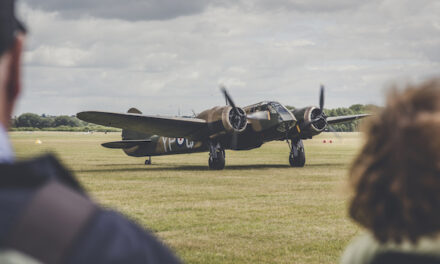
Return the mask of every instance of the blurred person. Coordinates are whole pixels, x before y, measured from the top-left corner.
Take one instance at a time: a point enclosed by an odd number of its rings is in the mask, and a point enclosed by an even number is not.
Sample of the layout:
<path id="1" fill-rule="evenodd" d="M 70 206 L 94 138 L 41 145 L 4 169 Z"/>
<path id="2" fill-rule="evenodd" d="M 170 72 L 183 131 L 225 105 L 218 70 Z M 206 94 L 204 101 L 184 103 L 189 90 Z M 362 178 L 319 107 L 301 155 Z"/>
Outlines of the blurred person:
<path id="1" fill-rule="evenodd" d="M 101 208 L 91 201 L 75 178 L 51 156 L 47 156 L 24 162 L 15 162 L 13 152 L 6 132 L 9 126 L 14 105 L 21 89 L 20 80 L 21 66 L 20 62 L 25 34 L 25 29 L 15 17 L 13 0 L 0 0 L 0 7 L 0 263 L 179 263 L 178 259 L 154 237 L 137 225 L 115 212 Z"/>
<path id="2" fill-rule="evenodd" d="M 411 86 L 400 92 L 395 89 L 389 94 L 385 108 L 376 116 L 372 117 L 366 131 L 366 141 L 350 170 L 350 183 L 354 192 L 349 208 L 349 213 L 352 219 L 366 229 L 366 233 L 355 239 L 346 249 L 341 260 L 342 264 L 377 263 L 440 263 L 440 79 L 435 79 L 416 86 Z"/>

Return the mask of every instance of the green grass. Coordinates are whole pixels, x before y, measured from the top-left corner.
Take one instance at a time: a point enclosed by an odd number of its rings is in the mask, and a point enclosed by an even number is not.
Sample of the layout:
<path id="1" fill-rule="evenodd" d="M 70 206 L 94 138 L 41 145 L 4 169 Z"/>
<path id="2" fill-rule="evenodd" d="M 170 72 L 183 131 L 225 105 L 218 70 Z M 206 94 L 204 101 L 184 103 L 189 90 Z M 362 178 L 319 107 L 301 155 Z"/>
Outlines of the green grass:
<path id="1" fill-rule="evenodd" d="M 17 156 L 21 159 L 48 152 L 56 153 L 63 163 L 75 173 L 81 182 L 94 198 L 102 204 L 119 210 L 152 231 L 174 250 L 186 263 L 336 263 L 349 240 L 360 231 L 348 218 L 346 211 L 348 193 L 346 185 L 347 171 L 351 161 L 361 145 L 361 135 L 349 132 L 338 139 L 331 134 L 325 134 L 305 142 L 307 163 L 305 168 L 291 168 L 288 164 L 288 148 L 286 142 L 273 142 L 251 151 L 226 151 L 226 169 L 222 171 L 210 171 L 207 167 L 208 153 L 153 157 L 153 165 L 147 167 L 143 165 L 144 159 L 128 157 L 121 151 L 102 148 L 99 143 L 120 139 L 119 133 L 96 133 L 92 134 L 53 132 L 12 132 L 11 137 Z M 322 144 L 323 139 L 333 139 L 333 144 Z M 34 144 L 38 138 L 43 144 Z"/>

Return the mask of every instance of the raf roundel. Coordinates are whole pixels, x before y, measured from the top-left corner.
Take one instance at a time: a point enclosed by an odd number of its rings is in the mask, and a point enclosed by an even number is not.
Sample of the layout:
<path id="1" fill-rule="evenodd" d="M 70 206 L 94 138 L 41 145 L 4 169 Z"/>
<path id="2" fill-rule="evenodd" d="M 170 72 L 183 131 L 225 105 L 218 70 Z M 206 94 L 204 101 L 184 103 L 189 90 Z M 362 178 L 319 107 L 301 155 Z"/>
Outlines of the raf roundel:
<path id="1" fill-rule="evenodd" d="M 185 138 L 177 138 L 176 140 L 177 144 L 179 147 L 183 147 L 185 143 Z"/>

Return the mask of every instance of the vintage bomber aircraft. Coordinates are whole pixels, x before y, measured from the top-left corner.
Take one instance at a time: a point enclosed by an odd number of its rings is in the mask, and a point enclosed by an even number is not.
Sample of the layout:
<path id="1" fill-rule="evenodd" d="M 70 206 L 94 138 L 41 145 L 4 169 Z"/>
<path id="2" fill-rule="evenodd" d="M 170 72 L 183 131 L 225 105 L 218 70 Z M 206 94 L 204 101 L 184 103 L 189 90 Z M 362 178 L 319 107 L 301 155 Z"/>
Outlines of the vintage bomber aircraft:
<path id="1" fill-rule="evenodd" d="M 144 115 L 137 109 L 131 108 L 127 114 L 106 112 L 90 111 L 77 113 L 78 118 L 85 121 L 111 127 L 122 128 L 122 141 L 103 143 L 102 147 L 122 149 L 127 155 L 137 157 L 149 157 L 145 164 L 151 164 L 151 156 L 201 152 L 209 151 L 209 169 L 222 170 L 225 166 L 225 149 L 238 150 L 248 150 L 260 147 L 263 143 L 275 140 L 286 140 L 290 148 L 289 162 L 292 167 L 303 167 L 305 163 L 305 152 L 302 140 L 309 139 L 321 133 L 332 124 L 351 121 L 368 116 L 367 114 L 333 117 L 328 117 L 323 113 L 324 101 L 324 89 L 321 85 L 320 100 L 320 106 L 297 109 L 291 112 L 286 107 L 275 101 L 268 101 L 262 102 L 242 108 L 236 106 L 226 89 L 221 87 L 227 103 L 227 106 L 217 106 L 201 113 L 194 117 L 169 117 Z"/>

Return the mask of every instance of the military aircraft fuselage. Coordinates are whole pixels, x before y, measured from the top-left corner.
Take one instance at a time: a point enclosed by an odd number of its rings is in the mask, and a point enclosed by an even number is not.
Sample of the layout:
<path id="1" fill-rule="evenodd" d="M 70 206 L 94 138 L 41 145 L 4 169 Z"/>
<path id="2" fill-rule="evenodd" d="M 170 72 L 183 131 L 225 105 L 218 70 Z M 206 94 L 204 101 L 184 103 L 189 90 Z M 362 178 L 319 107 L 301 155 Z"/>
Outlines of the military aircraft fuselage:
<path id="1" fill-rule="evenodd" d="M 206 120 L 213 130 L 217 129 L 220 131 L 215 134 L 215 141 L 221 144 L 224 149 L 243 150 L 248 150 L 260 147 L 263 143 L 274 140 L 285 140 L 289 132 L 296 124 L 296 118 L 290 111 L 278 102 L 263 102 L 242 108 L 249 117 L 253 115 L 261 117 L 257 120 L 251 120 L 250 125 L 246 125 L 245 129 L 240 132 L 235 132 L 226 124 L 222 124 L 222 115 L 227 112 L 228 106 L 219 106 L 205 111 L 197 115 L 196 118 Z M 213 140 L 209 136 L 206 140 L 200 141 L 196 141 L 185 138 L 173 138 L 156 135 L 150 136 L 151 142 L 144 144 L 140 144 L 123 149 L 127 155 L 138 157 L 149 156 L 154 156 L 203 152 L 209 151 L 209 142 Z M 230 131 L 228 134 L 228 127 Z"/>
<path id="2" fill-rule="evenodd" d="M 145 115 L 135 108 L 130 109 L 127 114 L 119 113 L 92 111 L 81 112 L 76 115 L 81 120 L 106 126 L 122 128 L 122 141 L 107 142 L 102 144 L 106 148 L 122 149 L 127 155 L 137 157 L 179 154 L 209 151 L 209 168 L 219 170 L 225 167 L 225 149 L 238 150 L 248 150 L 260 147 L 263 143 L 275 140 L 286 140 L 290 146 L 289 162 L 292 167 L 303 167 L 305 163 L 305 152 L 302 140 L 311 138 L 321 133 L 327 128 L 331 129 L 331 124 L 350 121 L 369 116 L 365 114 L 333 117 L 327 117 L 324 112 L 324 87 L 321 87 L 320 94 L 319 107 L 311 106 L 290 111 L 280 103 L 273 101 L 266 101 L 244 107 L 237 107 L 223 86 L 222 91 L 228 105 L 214 107 L 192 117 L 172 117 Z M 151 159 L 147 159 L 146 164 L 151 164 Z"/>

